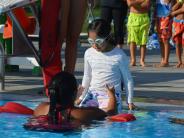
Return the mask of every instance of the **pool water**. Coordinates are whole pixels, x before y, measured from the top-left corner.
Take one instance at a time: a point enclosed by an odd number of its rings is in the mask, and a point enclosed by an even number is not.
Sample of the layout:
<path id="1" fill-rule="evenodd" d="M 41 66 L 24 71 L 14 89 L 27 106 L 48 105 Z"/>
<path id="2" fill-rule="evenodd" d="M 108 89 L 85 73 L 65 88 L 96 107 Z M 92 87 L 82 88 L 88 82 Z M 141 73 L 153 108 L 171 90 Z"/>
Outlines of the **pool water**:
<path id="1" fill-rule="evenodd" d="M 158 138 L 156 137 L 165 138 L 183 138 L 184 126 L 184 125 L 174 124 L 169 122 L 169 117 L 179 117 L 184 118 L 184 111 L 135 111 L 134 114 L 136 116 L 137 120 L 132 122 L 124 123 L 113 122 L 103 121 L 97 121 L 95 122 L 91 125 L 87 127 L 82 128 L 81 130 L 70 132 L 56 133 L 44 132 L 40 132 L 28 131 L 24 129 L 22 125 L 26 122 L 29 117 L 29 116 L 15 114 L 1 113 L 0 116 L 0 137 L 3 138 L 66 138 L 121 138 Z M 39 103 L 26 102 L 18 102 L 33 108 Z M 5 101 L 0 101 L 0 105 L 4 105 Z"/>

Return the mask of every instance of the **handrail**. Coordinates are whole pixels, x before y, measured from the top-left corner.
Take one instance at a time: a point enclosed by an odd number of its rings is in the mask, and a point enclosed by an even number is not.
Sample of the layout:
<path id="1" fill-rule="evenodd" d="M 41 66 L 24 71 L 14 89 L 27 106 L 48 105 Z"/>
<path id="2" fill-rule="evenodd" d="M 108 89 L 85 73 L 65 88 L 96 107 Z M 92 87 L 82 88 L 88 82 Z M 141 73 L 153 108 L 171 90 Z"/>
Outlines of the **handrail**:
<path id="1" fill-rule="evenodd" d="M 5 55 L 4 48 L 1 42 L 0 43 L 0 81 L 1 81 L 0 85 L 0 89 L 3 90 L 5 89 L 5 62 L 4 64 L 5 59 Z"/>

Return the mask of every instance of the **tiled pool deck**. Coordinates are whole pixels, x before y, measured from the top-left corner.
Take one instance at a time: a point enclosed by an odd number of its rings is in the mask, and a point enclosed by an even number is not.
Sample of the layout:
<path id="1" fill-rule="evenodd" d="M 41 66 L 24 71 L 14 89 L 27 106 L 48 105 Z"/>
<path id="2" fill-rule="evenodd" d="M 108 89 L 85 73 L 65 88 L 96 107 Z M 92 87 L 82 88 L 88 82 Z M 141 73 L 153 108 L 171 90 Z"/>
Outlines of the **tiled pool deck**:
<path id="1" fill-rule="evenodd" d="M 160 59 L 160 54 L 159 50 L 151 50 L 153 51 L 148 51 L 146 59 L 148 66 L 149 67 L 143 68 L 139 66 L 131 67 L 131 68 L 135 84 L 135 103 L 141 107 L 152 106 L 154 109 L 154 106 L 159 106 L 164 108 L 169 106 L 171 108 L 175 109 L 179 108 L 184 110 L 184 69 L 178 69 L 174 68 L 176 61 L 175 52 L 171 50 L 170 61 L 170 66 L 166 68 L 157 68 L 153 67 L 153 64 L 159 63 Z M 0 91 L 0 100 L 14 100 L 37 101 L 41 101 L 46 99 L 45 95 L 40 93 L 43 89 L 42 76 L 36 76 L 32 75 L 31 67 L 20 66 L 20 71 L 16 72 L 6 73 L 5 87 L 5 91 Z M 83 72 L 83 59 L 84 51 L 89 47 L 84 45 L 78 49 L 78 57 L 75 74 L 77 78 L 80 84 L 82 78 Z M 125 48 L 125 52 L 129 55 L 127 48 Z M 136 57 L 139 58 L 139 56 Z"/>

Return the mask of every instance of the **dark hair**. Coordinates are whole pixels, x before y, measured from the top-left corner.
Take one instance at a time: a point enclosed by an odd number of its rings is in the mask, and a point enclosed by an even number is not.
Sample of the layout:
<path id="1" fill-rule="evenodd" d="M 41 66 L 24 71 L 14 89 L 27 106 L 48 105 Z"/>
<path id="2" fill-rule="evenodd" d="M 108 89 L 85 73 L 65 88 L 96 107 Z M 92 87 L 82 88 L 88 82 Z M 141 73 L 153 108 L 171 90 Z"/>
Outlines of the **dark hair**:
<path id="1" fill-rule="evenodd" d="M 68 108 L 74 106 L 74 101 L 76 97 L 77 86 L 77 82 L 76 79 L 73 74 L 71 74 L 67 72 L 61 72 L 57 74 L 53 77 L 51 82 L 49 86 L 49 91 L 55 91 L 56 100 L 55 98 L 55 100 L 56 104 L 61 105 L 63 109 L 64 108 Z"/>
<path id="2" fill-rule="evenodd" d="M 54 124 L 58 124 L 59 119 L 59 115 L 61 112 L 61 111 L 66 109 L 71 108 L 74 106 L 74 101 L 76 97 L 77 89 L 77 82 L 74 76 L 74 75 L 71 74 L 67 72 L 60 72 L 54 76 L 51 81 L 48 88 L 49 90 L 50 106 L 48 116 L 49 114 L 49 123 Z"/>
<path id="3" fill-rule="evenodd" d="M 109 37 L 107 36 L 112 35 L 111 32 L 111 25 L 104 20 L 102 19 L 96 19 L 94 20 L 89 24 L 88 29 L 88 34 L 89 36 L 89 32 L 92 31 L 96 33 L 97 35 L 98 36 L 104 38 Z M 107 38 L 107 40 L 109 43 L 114 45 L 115 43 L 115 42 L 112 36 L 111 37 L 110 36 L 108 40 Z"/>

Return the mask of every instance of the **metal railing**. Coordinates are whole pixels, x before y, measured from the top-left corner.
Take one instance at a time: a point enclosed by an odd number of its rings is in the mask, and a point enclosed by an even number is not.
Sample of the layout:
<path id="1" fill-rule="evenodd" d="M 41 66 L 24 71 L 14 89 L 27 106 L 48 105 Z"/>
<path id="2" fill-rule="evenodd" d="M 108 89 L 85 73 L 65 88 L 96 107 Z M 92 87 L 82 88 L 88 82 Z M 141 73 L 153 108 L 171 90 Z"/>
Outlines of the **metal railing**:
<path id="1" fill-rule="evenodd" d="M 5 55 L 4 48 L 1 42 L 0 43 L 0 89 L 3 90 L 5 89 L 5 61 L 4 63 L 5 59 Z"/>

